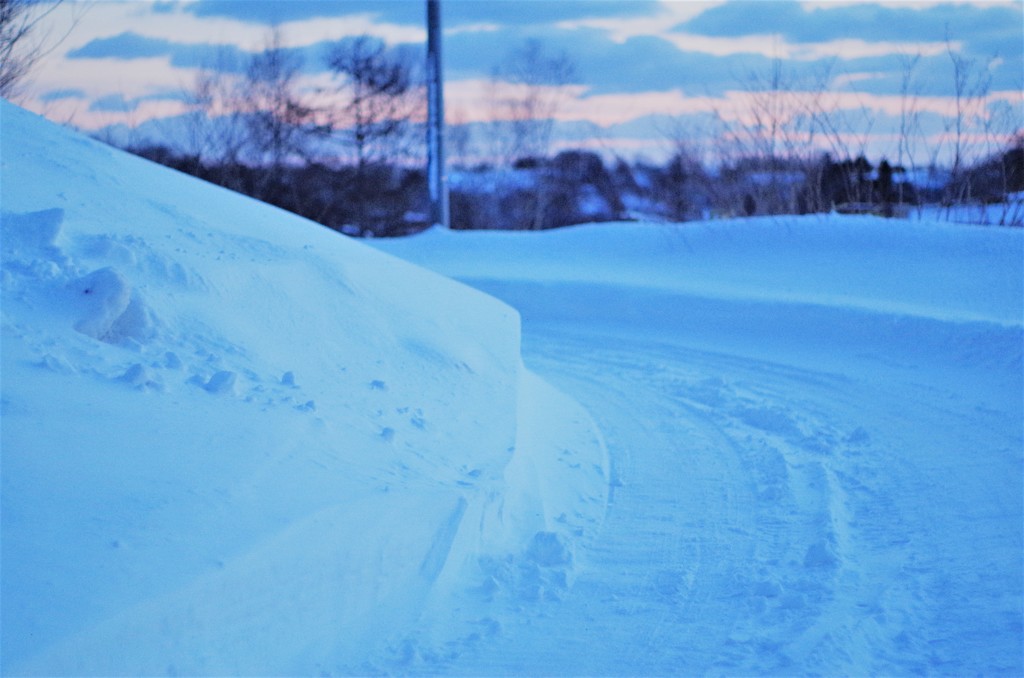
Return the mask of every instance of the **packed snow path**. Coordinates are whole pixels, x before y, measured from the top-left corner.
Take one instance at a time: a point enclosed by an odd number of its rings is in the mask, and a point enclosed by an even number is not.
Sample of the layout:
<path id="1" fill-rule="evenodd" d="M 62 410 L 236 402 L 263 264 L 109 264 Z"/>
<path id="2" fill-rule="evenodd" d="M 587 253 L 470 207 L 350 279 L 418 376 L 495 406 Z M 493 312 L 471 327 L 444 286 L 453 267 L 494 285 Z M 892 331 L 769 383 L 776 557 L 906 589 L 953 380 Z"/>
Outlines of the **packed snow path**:
<path id="1" fill-rule="evenodd" d="M 505 300 L 523 313 L 525 363 L 585 406 L 603 431 L 611 461 L 612 491 L 603 529 L 579 556 L 581 567 L 574 585 L 559 602 L 509 601 L 499 633 L 470 652 L 418 669 L 463 674 L 661 675 L 870 674 L 1016 675 L 1022 671 L 1021 333 L 1019 323 L 914 316 L 869 310 L 662 293 L 648 288 L 546 280 L 476 278 L 489 264 L 505 274 L 495 259 L 481 261 L 477 237 L 454 235 L 384 247 L 458 277 Z M 492 247 L 506 261 L 522 260 L 525 241 L 508 240 Z M 1020 284 L 1011 278 L 1005 298 L 1013 315 Z M 888 302 L 902 304 L 907 285 L 892 285 Z M 903 273 L 893 269 L 879 283 L 884 288 Z M 614 276 L 616 271 L 579 272 L 578 276 Z"/>
<path id="2" fill-rule="evenodd" d="M 1016 672 L 1019 665 L 1019 543 L 1012 516 L 1019 515 L 1019 476 L 1001 476 L 1002 463 L 1014 464 L 1012 430 L 992 412 L 993 430 L 972 431 L 973 442 L 965 446 L 962 404 L 925 386 L 903 388 L 900 409 L 893 412 L 890 385 L 863 384 L 842 375 L 794 369 L 758 361 L 617 337 L 583 341 L 566 335 L 528 338 L 528 362 L 585 405 L 604 428 L 616 483 L 604 530 L 568 600 L 544 613 L 554 615 L 513 626 L 480 668 L 532 673 L 540 656 L 557 672 L 593 674 L 742 673 L 904 674 L 936 671 L 947 674 Z"/>

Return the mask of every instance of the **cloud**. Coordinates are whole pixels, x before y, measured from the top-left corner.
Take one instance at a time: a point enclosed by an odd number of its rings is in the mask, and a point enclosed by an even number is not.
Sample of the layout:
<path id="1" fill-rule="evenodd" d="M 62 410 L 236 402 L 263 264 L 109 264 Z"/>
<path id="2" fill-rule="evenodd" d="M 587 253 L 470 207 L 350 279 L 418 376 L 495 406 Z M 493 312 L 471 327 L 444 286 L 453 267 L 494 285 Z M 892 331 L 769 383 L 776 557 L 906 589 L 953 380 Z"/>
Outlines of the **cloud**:
<path id="1" fill-rule="evenodd" d="M 177 68 L 207 68 L 232 73 L 242 72 L 251 53 L 229 44 L 183 43 L 126 32 L 112 37 L 96 39 L 77 49 L 70 51 L 67 55 L 67 59 L 112 59 L 128 61 L 159 58 L 167 58 L 170 65 Z M 301 54 L 306 50 L 299 48 L 287 48 L 286 52 Z"/>
<path id="2" fill-rule="evenodd" d="M 946 45 L 947 25 L 953 53 L 970 59 L 977 75 L 998 54 L 987 73 L 993 91 L 1019 93 L 1024 87 L 1024 63 L 1020 35 L 1024 4 L 866 3 L 728 2 L 724 4 L 634 0 L 442 0 L 447 98 L 469 120 L 482 120 L 492 112 L 486 103 L 489 76 L 530 38 L 540 39 L 549 55 L 565 52 L 575 63 L 579 80 L 565 92 L 571 99 L 558 116 L 563 120 L 589 120 L 608 126 L 608 134 L 640 138 L 647 122 L 629 122 L 640 116 L 656 114 L 699 117 L 741 98 L 752 74 L 767 76 L 776 60 L 792 82 L 815 80 L 810 75 L 831 68 L 830 91 L 851 108 L 860 102 L 891 113 L 897 103 L 907 55 L 919 54 L 913 88 L 929 111 L 939 111 L 940 100 L 953 92 L 952 64 Z M 144 119 L 184 108 L 153 92 L 190 82 L 192 69 L 205 68 L 240 74 L 273 24 L 280 24 L 288 53 L 303 60 L 303 92 L 332 87 L 323 58 L 330 45 L 363 33 L 382 38 L 395 50 L 410 50 L 415 66 L 422 66 L 425 11 L 423 0 L 164 0 L 142 3 L 100 3 L 36 74 L 41 102 L 76 113 L 76 121 Z"/>
<path id="3" fill-rule="evenodd" d="M 963 41 L 973 55 L 989 55 L 996 49 L 1021 53 L 1020 29 L 1024 18 L 1023 5 L 945 4 L 916 7 L 910 3 L 900 6 L 862 3 L 827 5 L 807 5 L 786 1 L 761 2 L 749 0 L 739 0 L 714 7 L 675 27 L 676 31 L 716 37 L 739 37 L 759 34 L 777 35 L 792 43 L 819 43 L 845 39 L 854 36 L 867 42 L 942 42 L 947 38 Z"/>
<path id="4" fill-rule="evenodd" d="M 111 94 L 95 99 L 88 108 L 88 112 L 121 113 L 128 113 L 137 110 L 142 103 L 153 101 L 170 101 L 185 102 L 188 97 L 184 92 L 177 91 L 173 92 L 158 92 L 132 98 L 126 98 L 121 94 Z"/>
<path id="5" fill-rule="evenodd" d="M 156 92 L 135 98 L 134 101 L 140 103 L 150 101 L 169 101 L 186 102 L 190 101 L 190 96 L 185 92 L 178 90 L 173 91 L 168 91 Z"/>
<path id="6" fill-rule="evenodd" d="M 857 74 L 870 74 L 853 84 L 851 89 L 874 94 L 894 94 L 900 92 L 902 80 L 907 73 L 907 56 L 889 55 L 848 60 L 838 64 L 840 69 L 838 75 Z M 990 91 L 1019 90 L 1024 89 L 1024 65 L 1019 60 L 995 61 L 990 65 L 987 59 L 968 59 L 964 65 L 963 74 L 967 76 L 967 90 L 983 85 Z M 927 96 L 953 96 L 955 92 L 955 77 L 953 63 L 948 53 L 919 57 L 911 73 L 911 92 Z"/>
<path id="7" fill-rule="evenodd" d="M 690 96 L 718 96 L 731 89 L 741 88 L 752 76 L 768 74 L 775 61 L 771 49 L 763 49 L 766 38 L 754 36 L 735 38 L 714 38 L 720 42 L 735 40 L 734 52 L 706 51 L 701 40 L 689 40 L 684 34 L 638 35 L 619 40 L 605 28 L 579 27 L 571 30 L 551 25 L 540 29 L 524 30 L 509 26 L 499 31 L 465 31 L 445 37 L 446 74 L 450 81 L 466 78 L 486 78 L 528 37 L 539 38 L 551 53 L 565 52 L 577 64 L 578 82 L 589 87 L 591 95 L 681 90 Z M 915 92 L 935 96 L 950 95 L 953 90 L 952 62 L 944 43 L 880 42 L 867 35 L 857 38 L 788 45 L 777 60 L 789 78 L 789 87 L 812 86 L 822 83 L 822 73 L 831 72 L 834 86 L 846 91 L 884 95 L 900 93 L 907 55 L 921 53 L 915 72 Z M 994 62 L 988 72 L 993 90 L 1024 89 L 1024 59 L 1019 55 Z M 807 13 L 796 3 L 758 2 L 753 12 L 777 12 L 792 19 Z M 989 60 L 964 54 L 976 70 L 983 69 Z M 926 10 L 918 10 L 908 18 L 926 14 Z M 895 11 L 885 7 L 868 7 L 885 12 Z M 733 6 L 729 4 L 714 8 L 719 11 Z M 913 32 L 908 23 L 903 29 Z M 853 12 L 866 10 L 855 6 Z"/>
<path id="8" fill-rule="evenodd" d="M 732 87 L 749 72 L 765 70 L 771 61 L 762 55 L 741 53 L 724 56 L 715 56 L 702 52 L 681 50 L 669 41 L 653 36 L 633 37 L 618 45 L 610 42 L 602 35 L 592 35 L 590 39 L 579 43 L 580 49 L 573 53 L 578 57 L 585 82 L 592 86 L 594 93 L 661 91 L 679 88 L 694 95 L 718 94 Z"/>
<path id="9" fill-rule="evenodd" d="M 291 22 L 359 15 L 371 15 L 378 21 L 402 25 L 422 26 L 425 22 L 425 2 L 420 0 L 257 0 L 200 0 L 187 6 L 185 10 L 197 16 L 229 18 L 245 22 L 269 25 Z M 632 0 L 628 2 L 609 0 L 593 0 L 586 2 L 559 0 L 461 0 L 442 4 L 442 24 L 447 27 L 481 24 L 493 24 L 505 26 L 548 25 L 565 21 L 605 18 L 644 16 L 658 11 L 659 3 L 653 0 Z"/>
<path id="10" fill-rule="evenodd" d="M 93 58 L 112 58 L 125 60 L 169 56 L 174 48 L 174 43 L 161 39 L 147 37 L 131 32 L 125 32 L 111 37 L 94 39 L 82 47 L 69 51 L 66 56 L 70 59 Z"/>
<path id="11" fill-rule="evenodd" d="M 628 2 L 609 0 L 593 0 L 586 2 L 578 2 L 563 0 L 533 0 L 527 3 L 521 0 L 458 1 L 443 6 L 443 19 L 446 25 L 456 26 L 466 24 L 496 24 L 504 26 L 540 26 L 572 21 L 584 21 L 590 19 L 618 19 L 651 15 L 659 10 L 659 3 L 646 0 L 632 0 Z"/>
<path id="12" fill-rule="evenodd" d="M 580 28 L 569 31 L 549 27 L 543 30 L 530 31 L 468 32 L 451 35 L 445 41 L 445 70 L 449 80 L 485 78 L 509 59 L 515 49 L 521 47 L 527 38 L 540 40 L 545 52 L 551 56 L 563 52 L 576 64 L 577 83 L 587 86 L 592 94 L 633 93 L 682 89 L 699 95 L 720 93 L 735 86 L 737 80 L 752 70 L 765 70 L 771 61 L 763 55 L 748 53 L 718 56 L 702 52 L 682 50 L 670 41 L 656 36 L 635 36 L 620 42 L 612 39 L 606 31 L 593 28 Z"/>
<path id="13" fill-rule="evenodd" d="M 718 96 L 741 85 L 752 74 L 767 72 L 773 63 L 769 50 L 755 50 L 750 40 L 764 41 L 763 36 L 687 39 L 686 34 L 638 35 L 618 40 L 605 28 L 548 24 L 533 27 L 522 22 L 585 13 L 612 13 L 634 3 L 549 1 L 530 2 L 530 19 L 523 18 L 521 2 L 449 2 L 452 11 L 468 21 L 483 18 L 520 21 L 497 30 L 452 30 L 445 38 L 445 67 L 448 80 L 486 79 L 528 38 L 539 39 L 551 55 L 564 51 L 577 64 L 578 82 L 587 86 L 591 95 L 679 90 L 693 96 Z M 912 18 L 934 27 L 936 12 L 947 6 L 915 10 L 875 5 L 862 5 L 808 8 L 794 2 L 737 2 L 713 7 L 679 26 L 711 33 L 740 34 L 752 31 L 784 30 L 787 40 L 810 40 L 816 29 L 824 40 L 839 32 L 836 20 L 892 19 L 894 13 L 907 19 L 900 27 L 901 35 L 922 33 Z M 781 61 L 786 72 L 815 72 L 830 64 L 842 90 L 881 94 L 898 94 L 904 69 L 903 54 L 913 54 L 913 43 L 880 42 L 890 27 L 873 34 L 862 30 L 852 49 L 839 49 L 851 39 L 815 43 L 795 41 Z M 127 31 L 113 36 L 97 38 L 68 53 L 68 59 L 107 58 L 125 60 L 163 58 L 174 68 L 211 68 L 230 73 L 240 73 L 252 52 L 235 45 L 176 41 Z M 249 8 L 256 18 L 276 10 L 294 17 L 371 8 L 396 20 L 409 11 L 410 2 L 321 1 L 309 2 L 244 2 L 204 0 L 182 6 L 198 12 L 240 12 L 239 5 Z M 988 74 L 994 91 L 1024 88 L 1024 66 L 1016 40 L 1005 40 L 996 28 L 991 27 L 985 45 L 1018 52 L 994 63 Z M 950 94 L 952 86 L 952 64 L 943 44 L 939 50 L 925 51 L 918 64 L 915 84 L 921 94 Z M 305 75 L 325 73 L 324 55 L 335 41 L 324 41 L 285 48 L 293 59 L 300 60 Z M 730 54 L 703 50 L 700 40 L 736 41 L 738 51 Z M 961 10 L 975 19 L 960 24 L 969 28 L 991 14 L 976 15 L 971 7 Z M 394 47 L 422 51 L 422 44 L 413 41 Z M 1015 8 L 999 6 L 986 9 L 1012 13 Z M 979 69 L 987 60 L 974 59 Z M 974 45 L 982 40 L 974 34 Z"/>
<path id="14" fill-rule="evenodd" d="M 923 94 L 949 95 L 953 88 L 952 62 L 947 50 L 968 61 L 976 69 L 983 69 L 992 61 L 988 74 L 993 90 L 1024 89 L 1024 49 L 1020 29 L 1024 21 L 1024 5 L 962 4 L 879 4 L 875 3 L 809 4 L 782 1 L 758 2 L 741 0 L 716 6 L 673 28 L 685 43 L 684 33 L 704 38 L 738 40 L 759 36 L 774 36 L 785 43 L 776 45 L 780 55 L 822 61 L 831 55 L 838 74 L 859 74 L 860 79 L 845 81 L 848 88 L 877 94 L 898 93 L 905 65 L 905 55 L 921 54 L 916 71 L 917 85 Z"/>
<path id="15" fill-rule="evenodd" d="M 125 113 L 133 111 L 138 107 L 138 101 L 129 101 L 119 94 L 111 94 L 94 100 L 89 107 L 89 112 L 112 112 Z"/>
<path id="16" fill-rule="evenodd" d="M 423 22 L 425 14 L 424 5 L 420 2 L 367 2 L 363 0 L 249 0 L 241 3 L 237 0 L 201 0 L 186 6 L 185 10 L 199 17 L 209 17 L 228 18 L 243 22 L 273 25 L 289 22 L 338 17 L 359 14 L 374 14 L 379 19 L 398 23 Z"/>
<path id="17" fill-rule="evenodd" d="M 494 70 L 508 61 L 515 50 L 523 46 L 527 38 L 524 32 L 512 29 L 505 29 L 500 31 L 465 31 L 446 36 L 443 46 L 444 65 L 446 78 L 450 80 L 470 79 L 481 77 L 487 78 Z M 544 54 L 553 55 L 563 51 L 565 40 L 551 39 L 556 31 L 548 30 L 532 35 L 532 39 L 539 40 Z M 574 44 L 573 53 L 576 49 Z"/>
<path id="18" fill-rule="evenodd" d="M 236 74 L 244 72 L 251 58 L 258 52 L 248 51 L 231 44 L 180 43 L 158 38 L 152 38 L 128 32 L 113 37 L 96 39 L 68 53 L 67 59 L 115 59 L 125 61 L 159 58 L 166 58 L 172 67 L 187 69 L 199 68 Z M 329 70 L 324 59 L 331 48 L 357 38 L 347 37 L 340 40 L 320 42 L 310 45 L 282 48 L 286 58 L 300 65 L 300 71 L 308 75 L 324 73 Z M 389 46 L 388 51 L 392 56 L 406 55 L 417 64 L 421 61 L 417 55 L 426 48 L 419 44 Z"/>
<path id="19" fill-rule="evenodd" d="M 48 102 L 70 99 L 84 99 L 88 97 L 84 90 L 77 88 L 62 88 L 43 93 L 39 98 L 41 101 Z"/>

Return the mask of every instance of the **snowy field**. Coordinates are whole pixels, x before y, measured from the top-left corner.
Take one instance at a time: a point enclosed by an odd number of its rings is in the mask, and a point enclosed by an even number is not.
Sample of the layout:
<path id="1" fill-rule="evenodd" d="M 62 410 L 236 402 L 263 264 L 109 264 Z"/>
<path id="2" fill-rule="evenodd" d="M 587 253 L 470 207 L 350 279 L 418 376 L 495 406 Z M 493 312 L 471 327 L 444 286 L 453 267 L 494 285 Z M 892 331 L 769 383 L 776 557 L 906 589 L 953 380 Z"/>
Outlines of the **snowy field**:
<path id="1" fill-rule="evenodd" d="M 409 674 L 500 675 L 886 674 L 1019 675 L 1024 671 L 1024 444 L 1024 231 L 857 218 L 814 217 L 669 225 L 615 224 L 542 233 L 438 232 L 366 246 L 274 209 L 115 151 L 2 104 L 2 470 L 1 669 L 9 675 Z"/>

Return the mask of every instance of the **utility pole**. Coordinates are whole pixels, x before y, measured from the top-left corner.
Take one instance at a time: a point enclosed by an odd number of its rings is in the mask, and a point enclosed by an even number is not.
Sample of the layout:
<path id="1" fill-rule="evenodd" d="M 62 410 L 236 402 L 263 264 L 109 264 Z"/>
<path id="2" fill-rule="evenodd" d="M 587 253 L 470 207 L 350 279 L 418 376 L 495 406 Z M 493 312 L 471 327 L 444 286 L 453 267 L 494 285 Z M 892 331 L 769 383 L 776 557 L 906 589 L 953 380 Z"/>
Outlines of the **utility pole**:
<path id="1" fill-rule="evenodd" d="M 431 215 L 432 225 L 439 225 L 445 228 L 449 228 L 449 201 L 444 151 L 444 129 L 443 82 L 441 50 L 440 0 L 427 0 L 427 74 L 428 96 L 428 127 L 427 134 L 428 156 L 428 186 L 431 205 Z"/>

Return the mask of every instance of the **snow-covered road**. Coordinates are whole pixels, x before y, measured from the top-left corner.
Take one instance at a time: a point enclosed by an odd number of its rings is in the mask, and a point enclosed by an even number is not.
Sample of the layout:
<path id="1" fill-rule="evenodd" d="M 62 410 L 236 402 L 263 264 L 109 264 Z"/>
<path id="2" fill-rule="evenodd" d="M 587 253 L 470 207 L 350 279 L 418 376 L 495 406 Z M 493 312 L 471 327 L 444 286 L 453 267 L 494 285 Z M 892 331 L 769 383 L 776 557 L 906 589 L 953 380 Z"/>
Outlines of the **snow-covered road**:
<path id="1" fill-rule="evenodd" d="M 586 337 L 549 328 L 526 333 L 525 352 L 529 366 L 587 406 L 604 431 L 613 467 L 613 493 L 603 531 L 585 554 L 579 578 L 565 600 L 508 616 L 503 634 L 479 655 L 444 669 L 468 673 L 494 672 L 616 675 L 817 673 L 828 674 L 986 673 L 1013 673 L 1020 668 L 1020 624 L 1019 475 L 1004 475 L 1015 464 L 1013 420 L 1001 413 L 982 412 L 991 425 L 979 431 L 965 421 L 984 407 L 934 384 L 861 379 L 841 373 L 800 369 L 732 354 L 690 349 L 664 342 L 618 336 Z"/>
<path id="2" fill-rule="evenodd" d="M 528 647 L 547 637 L 552 657 L 563 657 L 563 670 L 587 673 L 850 673 L 967 672 L 982 665 L 990 672 L 1013 671 L 1019 658 L 1012 581 L 991 574 L 1019 572 L 1019 561 L 1004 546 L 1016 538 L 1009 519 L 994 529 L 983 518 L 1014 515 L 1001 501 L 1013 496 L 1013 479 L 999 477 L 999 465 L 984 460 L 1005 455 L 1012 440 L 988 431 L 969 449 L 963 447 L 960 409 L 942 405 L 952 394 L 904 387 L 901 410 L 890 412 L 892 384 L 872 385 L 827 372 L 804 371 L 742 358 L 616 338 L 598 347 L 564 338 L 537 341 L 529 346 L 537 369 L 589 407 L 604 428 L 618 486 L 608 513 L 605 530 L 558 623 L 537 626 L 537 637 L 524 644 L 511 637 L 509 647 Z M 964 492 L 964 466 L 978 485 Z"/>
<path id="3" fill-rule="evenodd" d="M 578 554 L 578 579 L 560 602 L 507 601 L 500 632 L 468 653 L 420 669 L 459 674 L 660 675 L 1017 674 L 1022 668 L 1021 410 L 1020 329 L 1011 325 L 895 315 L 879 312 L 669 294 L 628 286 L 585 286 L 573 283 L 486 280 L 465 276 L 466 281 L 514 305 L 523 315 L 523 354 L 528 367 L 587 407 L 605 436 L 613 473 L 609 505 L 602 531 Z"/>

